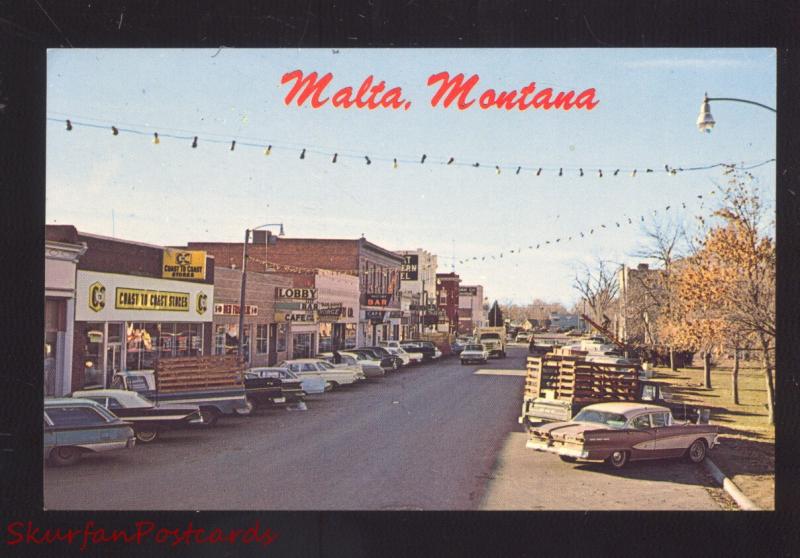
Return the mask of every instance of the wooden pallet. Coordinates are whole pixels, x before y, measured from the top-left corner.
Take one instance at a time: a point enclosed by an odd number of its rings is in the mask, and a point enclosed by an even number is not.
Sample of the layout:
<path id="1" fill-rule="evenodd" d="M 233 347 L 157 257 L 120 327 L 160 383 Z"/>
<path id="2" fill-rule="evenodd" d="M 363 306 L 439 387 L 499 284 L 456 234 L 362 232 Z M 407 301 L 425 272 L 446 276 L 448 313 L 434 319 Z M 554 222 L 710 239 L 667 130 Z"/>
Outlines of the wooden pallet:
<path id="1" fill-rule="evenodd" d="M 245 367 L 244 363 L 235 355 L 215 355 L 211 356 L 169 358 L 156 360 L 155 373 L 156 387 L 159 392 L 171 392 L 236 387 L 243 387 L 242 373 Z"/>

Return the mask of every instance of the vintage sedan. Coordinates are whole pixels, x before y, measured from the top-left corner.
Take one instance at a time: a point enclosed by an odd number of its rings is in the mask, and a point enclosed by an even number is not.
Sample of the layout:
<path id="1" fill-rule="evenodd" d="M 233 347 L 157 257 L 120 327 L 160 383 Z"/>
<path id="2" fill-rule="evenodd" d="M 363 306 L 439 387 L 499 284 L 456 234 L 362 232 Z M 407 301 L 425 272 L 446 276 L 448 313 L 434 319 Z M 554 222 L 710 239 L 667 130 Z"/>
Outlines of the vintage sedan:
<path id="1" fill-rule="evenodd" d="M 199 407 L 195 405 L 179 404 L 156 404 L 137 392 L 115 389 L 93 389 L 71 393 L 71 398 L 84 399 L 96 402 L 108 409 L 118 417 L 133 425 L 137 440 L 144 443 L 154 442 L 164 430 L 202 423 Z"/>
<path id="2" fill-rule="evenodd" d="M 684 456 L 693 463 L 700 463 L 705 459 L 707 452 L 718 444 L 718 426 L 675 421 L 668 407 L 635 402 L 596 403 L 583 408 L 571 421 L 551 423 L 532 427 L 527 447 L 536 450 L 557 454 L 563 461 L 572 463 L 580 459 L 606 462 L 615 469 L 620 469 L 630 461 L 676 457 Z"/>
<path id="3" fill-rule="evenodd" d="M 489 354 L 483 344 L 467 344 L 460 354 L 460 361 L 462 365 L 472 362 L 487 363 Z"/>
<path id="4" fill-rule="evenodd" d="M 400 341 L 392 340 L 385 340 L 380 342 L 380 346 L 384 347 L 389 353 L 400 355 L 405 360 L 406 355 L 408 358 L 408 364 L 416 364 L 422 362 L 423 358 L 423 354 L 412 349 L 403 347 Z"/>
<path id="5" fill-rule="evenodd" d="M 379 363 L 369 358 L 365 355 L 354 353 L 347 351 L 335 351 L 331 353 L 322 353 L 317 356 L 325 360 L 337 368 L 353 368 L 360 369 L 366 378 L 373 378 L 385 376 L 385 372 Z"/>
<path id="6" fill-rule="evenodd" d="M 44 402 L 44 431 L 43 442 L 44 458 L 48 463 L 59 466 L 71 465 L 79 461 L 83 453 L 101 452 L 125 449 L 132 449 L 135 445 L 136 439 L 132 425 L 123 421 L 101 405 L 90 400 L 67 398 L 46 398 Z"/>
<path id="7" fill-rule="evenodd" d="M 341 385 L 351 385 L 365 379 L 364 373 L 360 369 L 335 367 L 330 363 L 321 359 L 306 358 L 289 360 L 279 363 L 279 367 L 288 369 L 297 375 L 301 379 L 308 377 L 318 377 L 330 382 L 333 388 L 339 387 Z"/>
<path id="8" fill-rule="evenodd" d="M 252 402 L 253 406 L 272 405 L 287 403 L 296 403 L 301 401 L 307 396 L 302 386 L 304 382 L 287 369 L 272 367 L 259 367 L 246 370 L 244 376 L 247 398 Z M 316 381 L 323 382 L 322 391 L 324 391 L 324 380 L 317 378 Z M 310 377 L 308 380 L 314 381 Z"/>

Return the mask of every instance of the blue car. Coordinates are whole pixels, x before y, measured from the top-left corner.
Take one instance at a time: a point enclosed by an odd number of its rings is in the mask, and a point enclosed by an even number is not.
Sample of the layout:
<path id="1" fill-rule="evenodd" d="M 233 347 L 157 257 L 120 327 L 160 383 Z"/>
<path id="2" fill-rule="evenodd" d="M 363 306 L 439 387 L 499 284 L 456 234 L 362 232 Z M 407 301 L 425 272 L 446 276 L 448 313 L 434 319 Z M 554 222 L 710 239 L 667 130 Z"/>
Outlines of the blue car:
<path id="1" fill-rule="evenodd" d="M 60 466 L 71 465 L 78 462 L 84 453 L 109 451 L 133 448 L 136 440 L 132 425 L 123 421 L 99 404 L 91 400 L 68 398 L 44 399 L 44 459 L 54 465 Z"/>

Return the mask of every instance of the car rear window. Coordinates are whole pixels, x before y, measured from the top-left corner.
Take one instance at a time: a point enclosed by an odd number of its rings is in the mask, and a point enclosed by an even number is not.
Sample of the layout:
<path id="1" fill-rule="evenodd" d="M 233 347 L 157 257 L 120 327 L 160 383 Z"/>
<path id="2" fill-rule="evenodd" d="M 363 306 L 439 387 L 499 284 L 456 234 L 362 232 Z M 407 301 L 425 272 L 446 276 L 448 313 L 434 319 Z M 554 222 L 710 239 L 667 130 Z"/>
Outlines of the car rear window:
<path id="1" fill-rule="evenodd" d="M 69 427 L 74 426 L 82 426 L 106 424 L 108 422 L 106 418 L 99 413 L 93 408 L 81 406 L 70 406 L 68 407 L 47 407 L 46 413 L 55 426 Z"/>

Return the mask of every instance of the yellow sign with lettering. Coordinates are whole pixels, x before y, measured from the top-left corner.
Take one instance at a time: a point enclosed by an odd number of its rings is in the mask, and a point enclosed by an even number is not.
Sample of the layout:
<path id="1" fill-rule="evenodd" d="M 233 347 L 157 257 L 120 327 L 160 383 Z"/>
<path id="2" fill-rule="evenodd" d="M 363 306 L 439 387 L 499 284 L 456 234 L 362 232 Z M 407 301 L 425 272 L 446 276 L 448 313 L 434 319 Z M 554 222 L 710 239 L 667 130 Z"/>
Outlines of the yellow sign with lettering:
<path id="1" fill-rule="evenodd" d="M 200 280 L 205 279 L 206 275 L 205 267 L 206 259 L 206 251 L 198 251 L 175 249 L 164 249 L 163 254 L 162 277 L 176 279 L 193 279 Z"/>
<path id="2" fill-rule="evenodd" d="M 150 290 L 144 289 L 123 288 L 117 287 L 115 295 L 115 308 L 119 309 L 142 310 L 173 311 L 189 312 L 190 298 L 189 293 Z"/>

